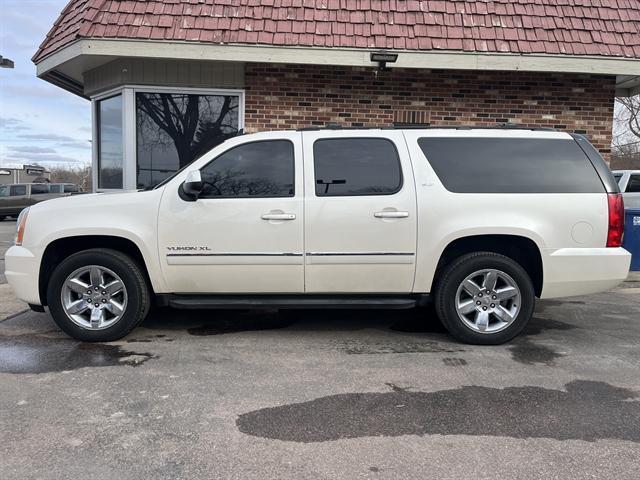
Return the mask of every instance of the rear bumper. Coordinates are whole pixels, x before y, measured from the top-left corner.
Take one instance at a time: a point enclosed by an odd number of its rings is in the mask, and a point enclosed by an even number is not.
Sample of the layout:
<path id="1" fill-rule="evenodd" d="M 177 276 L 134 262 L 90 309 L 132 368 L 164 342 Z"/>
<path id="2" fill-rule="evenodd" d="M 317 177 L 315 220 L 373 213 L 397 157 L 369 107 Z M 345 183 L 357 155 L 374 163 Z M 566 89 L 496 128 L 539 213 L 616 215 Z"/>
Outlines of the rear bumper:
<path id="1" fill-rule="evenodd" d="M 20 246 L 13 246 L 5 253 L 5 274 L 7 281 L 11 286 L 18 298 L 29 304 L 37 305 L 41 305 L 38 283 L 40 261 L 32 252 L 25 248 Z"/>
<path id="2" fill-rule="evenodd" d="M 543 257 L 544 277 L 541 298 L 550 298 L 582 295 L 604 291 L 614 287 L 626 279 L 628 274 L 631 260 L 631 254 L 623 248 L 566 248 L 544 250 Z"/>

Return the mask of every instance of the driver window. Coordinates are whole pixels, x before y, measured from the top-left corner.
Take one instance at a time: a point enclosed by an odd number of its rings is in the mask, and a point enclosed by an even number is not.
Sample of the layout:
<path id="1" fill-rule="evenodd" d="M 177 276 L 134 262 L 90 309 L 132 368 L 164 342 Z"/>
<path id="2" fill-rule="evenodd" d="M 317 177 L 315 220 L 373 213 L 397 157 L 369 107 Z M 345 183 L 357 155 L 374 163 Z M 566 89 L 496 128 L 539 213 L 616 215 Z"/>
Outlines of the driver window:
<path id="1" fill-rule="evenodd" d="M 234 147 L 219 156 L 200 170 L 204 188 L 198 198 L 233 198 L 288 197 L 294 196 L 294 151 L 293 144 L 287 140 L 264 140 L 245 144 Z"/>

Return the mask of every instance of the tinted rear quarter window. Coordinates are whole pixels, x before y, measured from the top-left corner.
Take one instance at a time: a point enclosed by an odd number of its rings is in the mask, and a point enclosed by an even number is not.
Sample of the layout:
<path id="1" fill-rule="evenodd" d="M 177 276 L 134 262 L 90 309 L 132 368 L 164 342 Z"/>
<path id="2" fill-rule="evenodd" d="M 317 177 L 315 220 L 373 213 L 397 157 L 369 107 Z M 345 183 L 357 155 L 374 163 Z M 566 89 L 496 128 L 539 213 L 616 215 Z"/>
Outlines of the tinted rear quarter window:
<path id="1" fill-rule="evenodd" d="M 447 190 L 458 193 L 595 193 L 604 192 L 604 187 L 590 160 L 573 139 L 491 138 L 425 137 L 418 140 L 418 144 L 441 181 Z"/>
<path id="2" fill-rule="evenodd" d="M 627 186 L 626 191 L 626 193 L 640 193 L 640 175 L 635 175 L 635 174 L 630 176 Z"/>
<path id="3" fill-rule="evenodd" d="M 75 193 L 79 192 L 79 190 L 78 186 L 74 185 L 64 185 L 64 192 L 67 193 Z"/>
<path id="4" fill-rule="evenodd" d="M 402 185 L 402 177 L 399 156 L 394 144 L 389 139 L 375 138 L 334 138 L 317 140 L 314 144 L 314 170 L 317 196 L 350 196 L 373 195 L 386 195 L 398 192 Z"/>

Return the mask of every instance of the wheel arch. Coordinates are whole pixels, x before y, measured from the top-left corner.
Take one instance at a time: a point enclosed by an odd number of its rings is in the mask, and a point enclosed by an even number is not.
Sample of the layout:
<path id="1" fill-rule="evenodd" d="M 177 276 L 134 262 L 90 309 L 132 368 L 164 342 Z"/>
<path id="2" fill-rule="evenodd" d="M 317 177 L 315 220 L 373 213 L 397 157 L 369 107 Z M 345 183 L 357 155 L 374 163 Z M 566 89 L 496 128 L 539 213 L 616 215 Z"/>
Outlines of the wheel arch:
<path id="1" fill-rule="evenodd" d="M 54 240 L 48 244 L 43 254 L 40 264 L 38 279 L 38 287 L 40 299 L 43 305 L 47 305 L 47 289 L 48 281 L 56 266 L 61 261 L 73 254 L 81 251 L 96 248 L 104 248 L 118 251 L 127 255 L 134 259 L 142 270 L 148 285 L 152 292 L 155 290 L 153 282 L 149 273 L 147 263 L 140 247 L 132 240 L 124 237 L 108 235 L 82 235 L 59 238 Z"/>
<path id="2" fill-rule="evenodd" d="M 437 284 L 439 275 L 444 267 L 460 256 L 470 253 L 484 251 L 500 254 L 512 259 L 522 266 L 530 277 L 533 283 L 536 296 L 539 297 L 542 291 L 543 283 L 543 265 L 541 251 L 535 241 L 525 236 L 506 234 L 480 234 L 461 237 L 454 239 L 445 247 L 440 256 L 436 268 L 434 278 L 434 288 Z"/>

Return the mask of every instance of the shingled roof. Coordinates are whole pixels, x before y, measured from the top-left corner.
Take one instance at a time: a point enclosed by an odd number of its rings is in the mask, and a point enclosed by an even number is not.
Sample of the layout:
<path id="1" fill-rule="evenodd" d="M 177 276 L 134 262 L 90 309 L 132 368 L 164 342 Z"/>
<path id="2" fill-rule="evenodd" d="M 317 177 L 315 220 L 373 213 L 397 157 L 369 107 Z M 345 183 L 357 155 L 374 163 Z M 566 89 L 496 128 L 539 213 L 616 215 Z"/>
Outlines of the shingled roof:
<path id="1" fill-rule="evenodd" d="M 37 62 L 77 39 L 90 38 L 160 40 L 225 44 L 419 50 L 445 50 L 449 51 L 586 55 L 640 58 L 640 1 L 634 0 L 317 0 L 70 0 L 32 59 Z"/>

